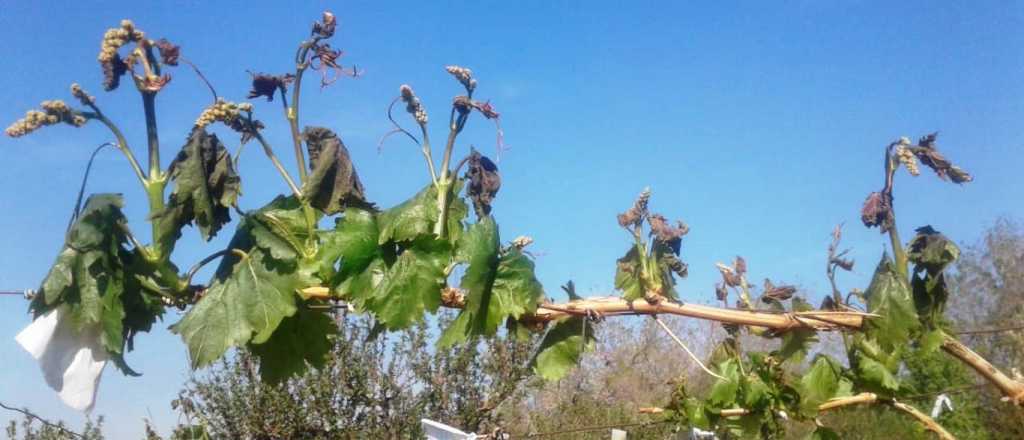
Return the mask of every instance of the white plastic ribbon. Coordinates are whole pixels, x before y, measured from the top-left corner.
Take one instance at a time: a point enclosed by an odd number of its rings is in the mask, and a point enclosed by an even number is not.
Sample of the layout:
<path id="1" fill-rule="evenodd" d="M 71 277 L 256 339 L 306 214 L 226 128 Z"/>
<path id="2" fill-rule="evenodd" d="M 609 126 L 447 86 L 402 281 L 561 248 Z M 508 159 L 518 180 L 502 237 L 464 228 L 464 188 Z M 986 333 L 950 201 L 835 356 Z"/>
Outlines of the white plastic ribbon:
<path id="1" fill-rule="evenodd" d="M 953 411 L 952 401 L 949 396 L 943 393 L 938 395 L 934 403 L 933 408 L 931 412 L 931 418 L 935 419 L 939 417 L 944 410 Z"/>
<path id="2" fill-rule="evenodd" d="M 36 319 L 16 336 L 16 340 L 39 364 L 47 384 L 59 393 L 61 400 L 70 407 L 80 411 L 90 411 L 93 407 L 100 378 L 108 358 L 106 351 L 100 346 L 98 325 L 82 333 L 76 333 L 62 317 L 60 308 L 51 311 Z"/>

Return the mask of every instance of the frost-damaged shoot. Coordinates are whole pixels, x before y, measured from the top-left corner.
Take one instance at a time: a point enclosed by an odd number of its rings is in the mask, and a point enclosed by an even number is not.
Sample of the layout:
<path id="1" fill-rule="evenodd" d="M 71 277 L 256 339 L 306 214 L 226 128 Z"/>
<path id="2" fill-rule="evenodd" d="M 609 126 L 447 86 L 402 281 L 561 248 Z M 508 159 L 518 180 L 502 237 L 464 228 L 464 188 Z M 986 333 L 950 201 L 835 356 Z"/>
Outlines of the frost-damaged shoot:
<path id="1" fill-rule="evenodd" d="M 690 228 L 649 211 L 651 192 L 645 189 L 617 222 L 631 237 L 627 253 L 615 263 L 614 285 L 621 297 L 579 298 L 571 281 L 564 286 L 569 302 L 551 303 L 536 278 L 527 236 L 503 242 L 492 207 L 502 182 L 496 163 L 473 149 L 453 165 L 458 138 L 474 112 L 497 123 L 500 115 L 489 102 L 474 98 L 479 83 L 469 68 L 448 65 L 445 69 L 465 91 L 452 99 L 440 163 L 435 161 L 427 109 L 410 85 L 401 85 L 386 114 L 395 128 L 381 139 L 379 149 L 392 134 L 400 134 L 417 144 L 426 163 L 427 184 L 407 201 L 383 210 L 368 200 L 344 142 L 332 129 L 299 125 L 300 88 L 307 70 L 319 72 L 321 89 L 359 71 L 339 64 L 343 53 L 327 44 L 338 28 L 335 16 L 326 11 L 296 50 L 294 72 L 275 74 L 247 72 L 253 86 L 246 99 L 279 100 L 290 129 L 297 169 L 288 169 L 265 137 L 253 103 L 222 99 L 177 46 L 163 39 L 154 41 L 127 19 L 104 35 L 98 60 L 104 76 L 103 90 L 114 91 L 127 74 L 142 98 L 148 157 L 144 167 L 117 125 L 101 111 L 98 99 L 74 83 L 70 92 L 79 105 L 47 100 L 5 130 L 15 138 L 52 125 L 84 126 L 95 120 L 110 131 L 148 200 L 151 232 L 147 245 L 129 229 L 120 194 L 94 194 L 76 208 L 58 257 L 29 305 L 36 318 L 55 310 L 76 335 L 90 335 L 122 372 L 135 375 L 124 359 L 138 333 L 148 331 L 170 306 L 187 312 L 170 330 L 183 337 L 193 368 L 207 366 L 237 346 L 259 355 L 262 378 L 276 382 L 322 364 L 337 329 L 327 306 L 343 303 L 374 317 L 381 330 L 404 329 L 443 307 L 458 309 L 458 317 L 439 336 L 438 346 L 468 343 L 505 331 L 520 335 L 544 331 L 532 363 L 536 375 L 557 381 L 597 342 L 592 321 L 618 315 L 676 315 L 722 322 L 729 334 L 707 360 L 705 369 L 716 378 L 708 396 L 694 396 L 681 384 L 666 407 L 648 411 L 675 423 L 744 437 L 778 438 L 787 419 L 812 420 L 821 412 L 852 404 L 882 404 L 904 412 L 945 439 L 951 436 L 930 418 L 899 400 L 908 393 L 897 375 L 907 350 L 943 350 L 972 367 L 1002 392 L 1010 404 L 1024 405 L 1024 383 L 1011 379 L 952 337 L 941 319 L 949 293 L 943 271 L 959 256 L 957 245 L 929 226 L 922 226 L 906 246 L 899 237 L 894 208 L 894 180 L 900 165 L 916 177 L 922 163 L 944 180 L 967 184 L 973 178 L 938 152 L 934 133 L 914 143 L 903 137 L 885 147 L 883 188 L 869 195 L 861 211 L 864 224 L 889 235 L 893 259 L 883 254 L 869 287 L 843 295 L 835 276 L 854 267 L 839 248 L 841 228 L 834 229 L 825 268 L 833 290 L 817 309 L 795 294 L 796 288 L 765 279 L 761 289 L 748 282 L 748 263 L 741 257 L 716 267 L 723 279 L 714 289 L 722 308 L 682 303 L 676 287 L 689 270 L 681 258 L 682 240 Z M 197 109 L 198 117 L 179 152 L 168 164 L 161 161 L 155 99 L 172 81 L 167 69 L 187 63 L 212 92 L 212 103 Z M 243 145 L 255 139 L 288 189 L 258 209 L 241 210 L 241 179 L 237 171 Z M 192 224 L 207 242 L 231 221 L 232 211 L 239 217 L 229 245 L 183 271 L 170 259 L 184 227 Z M 819 331 L 843 331 L 847 363 L 819 354 L 800 375 L 792 375 Z M 744 333 L 782 340 L 779 349 L 769 352 L 744 351 L 737 336 Z M 204 284 L 193 279 L 201 267 L 219 259 L 214 277 Z M 401 102 L 417 133 L 404 129 L 393 112 Z M 212 132 L 223 127 L 239 136 L 235 143 Z M 816 436 L 829 439 L 836 435 L 820 424 Z M 457 267 L 463 275 L 456 286 L 448 282 Z M 503 136 L 497 124 L 499 154 Z M 738 298 L 729 308 L 730 292 Z"/>

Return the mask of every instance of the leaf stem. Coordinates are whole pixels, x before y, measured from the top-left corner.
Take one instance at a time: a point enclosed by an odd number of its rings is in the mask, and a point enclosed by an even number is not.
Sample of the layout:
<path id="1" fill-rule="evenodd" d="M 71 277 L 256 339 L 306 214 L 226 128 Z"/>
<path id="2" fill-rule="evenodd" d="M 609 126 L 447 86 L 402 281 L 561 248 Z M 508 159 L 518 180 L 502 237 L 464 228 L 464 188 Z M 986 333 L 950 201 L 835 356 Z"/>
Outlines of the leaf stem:
<path id="1" fill-rule="evenodd" d="M 254 137 L 261 145 L 265 153 L 275 167 L 284 179 L 295 196 L 301 200 L 302 198 L 302 192 L 296 185 L 294 181 L 275 155 L 272 148 L 262 135 L 258 130 L 253 130 Z"/>
<path id="2" fill-rule="evenodd" d="M 138 161 L 129 146 L 123 134 L 118 127 L 99 110 L 100 109 L 93 104 L 90 105 L 94 112 L 82 112 L 82 116 L 99 121 L 107 127 L 115 137 L 117 141 L 116 147 L 124 154 L 130 166 L 144 188 L 146 184 L 146 177 Z"/>
<path id="3" fill-rule="evenodd" d="M 190 284 L 192 279 L 195 275 L 202 267 L 216 259 L 226 255 L 232 253 L 232 249 L 223 249 L 212 254 L 204 258 L 191 267 L 184 278 L 184 283 L 186 286 Z"/>
<path id="4" fill-rule="evenodd" d="M 423 142 L 421 148 L 421 150 L 427 163 L 432 182 L 437 185 L 438 181 L 438 177 L 433 163 L 432 154 L 428 131 L 425 124 L 420 126 L 423 137 Z"/>
<path id="5" fill-rule="evenodd" d="M 304 72 L 310 64 L 306 60 L 309 51 L 320 39 L 320 37 L 315 37 L 310 40 L 301 43 L 296 55 L 296 70 L 292 93 L 292 99 L 290 105 L 285 105 L 285 112 L 291 131 L 293 142 L 294 151 L 299 171 L 300 182 L 304 185 L 307 180 L 307 174 L 304 154 L 302 150 L 302 143 L 298 120 L 299 116 L 299 107 L 301 91 L 301 85 Z"/>
<path id="6" fill-rule="evenodd" d="M 898 168 L 898 163 L 893 153 L 894 147 L 898 144 L 894 142 L 886 147 L 885 158 L 885 167 L 886 175 L 885 186 L 883 190 L 883 195 L 888 201 L 892 220 L 892 224 L 888 229 L 888 233 L 895 260 L 896 270 L 903 278 L 908 278 L 909 274 L 908 265 L 908 259 L 899 236 L 894 205 L 894 199 L 893 194 L 895 173 Z"/>

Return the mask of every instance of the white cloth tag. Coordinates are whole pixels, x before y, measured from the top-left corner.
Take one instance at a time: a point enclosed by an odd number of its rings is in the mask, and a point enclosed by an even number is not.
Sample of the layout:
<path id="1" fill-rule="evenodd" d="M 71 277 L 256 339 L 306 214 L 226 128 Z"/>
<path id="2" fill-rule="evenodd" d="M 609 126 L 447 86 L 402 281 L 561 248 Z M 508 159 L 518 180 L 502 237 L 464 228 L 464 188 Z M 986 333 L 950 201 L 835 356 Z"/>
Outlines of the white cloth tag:
<path id="1" fill-rule="evenodd" d="M 98 326 L 80 334 L 75 334 L 68 324 L 61 319 L 60 308 L 51 311 L 35 320 L 18 334 L 15 339 L 39 364 L 48 385 L 59 393 L 61 400 L 70 407 L 80 411 L 90 411 L 95 403 L 95 398 L 101 375 L 108 358 L 106 351 L 100 346 Z"/>

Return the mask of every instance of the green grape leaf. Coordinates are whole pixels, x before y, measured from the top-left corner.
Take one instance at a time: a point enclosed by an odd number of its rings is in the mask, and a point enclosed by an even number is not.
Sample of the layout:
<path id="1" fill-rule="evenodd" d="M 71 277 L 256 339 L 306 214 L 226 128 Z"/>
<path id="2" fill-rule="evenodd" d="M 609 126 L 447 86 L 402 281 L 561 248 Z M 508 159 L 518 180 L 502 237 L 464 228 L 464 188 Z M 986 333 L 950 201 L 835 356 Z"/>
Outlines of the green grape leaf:
<path id="1" fill-rule="evenodd" d="M 503 281 L 505 297 L 499 297 L 494 289 L 500 258 L 500 242 L 498 228 L 492 217 L 488 216 L 471 226 L 458 242 L 455 254 L 456 261 L 469 263 L 460 282 L 460 287 L 467 292 L 465 305 L 458 317 L 446 330 L 439 341 L 440 347 L 446 347 L 476 335 L 493 335 L 508 315 L 522 314 L 521 310 L 516 310 L 515 292 L 509 290 L 509 281 L 514 281 L 512 276 Z"/>
<path id="2" fill-rule="evenodd" d="M 302 189 L 303 196 L 309 201 L 311 205 L 329 215 L 341 212 L 347 207 L 369 207 L 364 194 L 364 190 L 350 157 L 349 152 L 340 139 L 333 131 L 322 127 L 305 127 L 303 134 L 309 155 L 309 166 L 311 171 Z"/>
<path id="3" fill-rule="evenodd" d="M 127 222 L 122 212 L 123 199 L 119 194 L 97 194 L 89 197 L 68 233 L 65 244 L 29 307 L 37 317 L 57 307 L 63 307 L 66 312 L 65 316 L 76 333 L 88 333 L 97 328 L 100 344 L 115 361 L 115 366 L 126 374 L 137 375 L 124 363 L 123 353 L 131 348 L 132 337 L 139 331 L 148 331 L 151 325 L 164 311 L 162 303 L 143 293 L 128 270 L 134 257 L 124 246 L 127 241 Z M 146 303 L 146 307 L 139 307 L 138 303 Z"/>
<path id="4" fill-rule="evenodd" d="M 342 282 L 364 271 L 372 261 L 380 256 L 381 251 L 377 241 L 379 231 L 374 214 L 366 210 L 355 208 L 347 208 L 344 213 L 343 217 L 337 220 L 334 230 L 320 232 L 319 260 L 321 268 L 322 278 L 329 281 L 331 287 L 336 287 Z M 341 260 L 340 268 L 334 269 Z"/>
<path id="5" fill-rule="evenodd" d="M 909 284 L 906 279 L 900 276 L 889 259 L 884 255 L 878 266 L 865 294 L 868 304 L 868 311 L 881 317 L 867 319 L 864 325 L 865 333 L 868 337 L 876 340 L 884 350 L 892 352 L 898 347 L 905 345 L 911 336 L 920 328 L 920 324 Z"/>
<path id="6" fill-rule="evenodd" d="M 578 363 L 584 353 L 593 350 L 596 345 L 596 339 L 593 328 L 582 316 L 572 316 L 556 322 L 546 333 L 536 354 L 531 362 L 531 368 L 539 376 L 548 381 L 557 381 L 570 372 Z"/>
<path id="7" fill-rule="evenodd" d="M 282 320 L 269 339 L 259 344 L 249 343 L 249 350 L 259 358 L 260 377 L 268 383 L 275 384 L 294 376 L 299 376 L 307 370 L 307 365 L 319 368 L 323 366 L 332 347 L 331 336 L 337 334 L 337 326 L 329 314 L 301 306 L 295 314 Z"/>
<path id="8" fill-rule="evenodd" d="M 268 340 L 284 318 L 295 314 L 297 290 L 309 284 L 309 279 L 303 277 L 294 261 L 290 264 L 274 260 L 259 247 L 250 246 L 248 254 L 240 256 L 233 255 L 222 260 L 217 275 L 202 297 L 183 319 L 171 327 L 172 331 L 181 335 L 188 347 L 192 368 L 199 368 L 207 365 L 219 358 L 230 348 L 243 346 L 250 342 L 258 344 Z M 247 231 L 243 226 L 232 241 L 232 249 L 244 249 L 246 242 L 253 242 Z"/>
<path id="9" fill-rule="evenodd" d="M 617 260 L 616 272 L 614 282 L 614 287 L 622 293 L 623 298 L 627 301 L 632 301 L 644 298 L 644 289 L 641 281 L 642 271 L 639 254 L 635 246 L 631 246 L 628 252 L 622 257 Z"/>
<path id="10" fill-rule="evenodd" d="M 842 382 L 846 380 L 843 375 L 842 366 L 836 361 L 827 355 L 818 355 L 800 380 L 798 387 L 800 394 L 800 403 L 799 408 L 802 416 L 806 418 L 814 418 L 818 413 L 818 407 L 830 399 L 840 396 Z"/>
<path id="11" fill-rule="evenodd" d="M 522 316 L 536 311 L 538 303 L 542 300 L 544 293 L 541 283 L 536 279 L 534 262 L 519 249 L 512 248 L 504 252 L 500 257 L 492 290 L 492 298 L 488 306 L 488 315 L 492 320 L 496 317 L 518 319 Z"/>
<path id="12" fill-rule="evenodd" d="M 451 251 L 448 242 L 430 239 L 418 241 L 398 255 L 393 265 L 389 266 L 374 287 L 372 296 L 362 302 L 363 308 L 372 312 L 380 322 L 389 330 L 401 329 L 422 320 L 425 311 L 435 312 L 441 304 L 441 291 L 445 283 L 444 271 L 450 259 Z"/>
<path id="13" fill-rule="evenodd" d="M 384 244 L 390 242 L 403 242 L 412 241 L 422 236 L 428 236 L 433 234 L 433 226 L 436 222 L 438 217 L 437 202 L 436 198 L 437 194 L 436 188 L 431 184 L 422 190 L 410 199 L 396 206 L 381 212 L 378 217 L 378 224 L 380 228 L 379 244 Z"/>
<path id="14" fill-rule="evenodd" d="M 772 398 L 772 389 L 758 375 L 748 375 L 743 377 L 742 386 L 742 406 L 753 411 L 759 411 L 765 409 L 771 404 Z"/>
<path id="15" fill-rule="evenodd" d="M 163 244 L 172 247 L 174 240 L 180 236 L 180 231 L 183 226 L 194 222 L 204 240 L 209 241 L 230 219 L 230 207 L 234 206 L 241 192 L 240 179 L 235 169 L 229 152 L 215 135 L 206 133 L 205 129 L 194 129 L 190 135 L 188 140 L 171 164 L 168 170 L 171 180 L 175 185 L 164 211 L 155 215 L 153 220 L 158 222 L 163 231 Z"/>
<path id="16" fill-rule="evenodd" d="M 929 354 L 934 352 L 940 348 L 945 338 L 945 333 L 940 329 L 933 329 L 935 330 L 930 330 L 923 333 L 919 340 L 919 349 L 925 354 Z"/>
<path id="17" fill-rule="evenodd" d="M 731 408 L 736 405 L 740 382 L 740 375 L 738 362 L 734 359 L 728 359 L 717 365 L 717 373 L 724 378 L 717 379 L 710 390 L 707 401 L 709 405 L 716 409 L 726 409 Z"/>
<path id="18" fill-rule="evenodd" d="M 278 196 L 267 205 L 254 212 L 247 214 L 239 228 L 246 230 L 253 240 L 254 245 L 268 252 L 273 259 L 284 261 L 300 259 L 310 259 L 315 257 L 315 249 L 310 249 L 307 243 L 309 236 L 307 221 L 300 202 L 293 196 Z M 320 219 L 314 218 L 314 223 Z"/>
<path id="19" fill-rule="evenodd" d="M 886 396 L 894 395 L 900 389 L 900 383 L 897 375 L 902 357 L 902 346 L 891 352 L 883 351 L 883 349 L 876 341 L 866 338 L 862 335 L 857 335 L 854 339 L 852 352 L 850 357 L 851 367 L 857 384 L 866 390 Z"/>
<path id="20" fill-rule="evenodd" d="M 380 228 L 379 244 L 384 244 L 390 242 L 409 242 L 425 236 L 433 236 L 433 229 L 438 219 L 439 215 L 437 204 L 438 189 L 431 183 L 411 198 L 398 205 L 381 212 L 378 218 L 378 224 Z M 451 188 L 452 195 L 449 200 L 449 204 L 446 229 L 450 241 L 454 243 L 461 239 L 464 227 L 462 222 L 468 215 L 468 206 L 463 198 L 459 196 L 464 182 L 460 180 L 455 180 Z"/>

